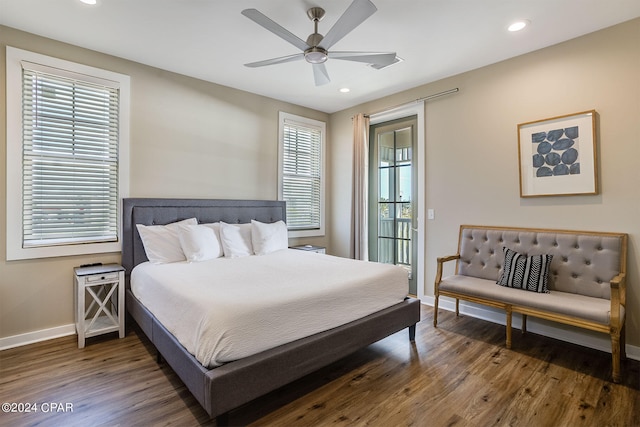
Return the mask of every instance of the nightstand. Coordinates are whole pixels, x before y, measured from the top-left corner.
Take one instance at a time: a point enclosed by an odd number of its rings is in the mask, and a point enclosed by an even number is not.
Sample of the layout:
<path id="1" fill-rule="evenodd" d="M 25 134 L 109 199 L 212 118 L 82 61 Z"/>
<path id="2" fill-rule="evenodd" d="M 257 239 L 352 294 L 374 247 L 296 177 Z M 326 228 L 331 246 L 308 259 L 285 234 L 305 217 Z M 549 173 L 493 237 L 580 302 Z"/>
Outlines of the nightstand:
<path id="1" fill-rule="evenodd" d="M 291 249 L 302 250 L 324 254 L 326 254 L 326 248 L 322 246 L 306 245 L 298 245 L 296 246 L 292 246 Z"/>
<path id="2" fill-rule="evenodd" d="M 117 331 L 119 332 L 119 338 L 124 338 L 125 334 L 124 325 L 124 268 L 118 264 L 83 266 L 74 268 L 75 275 L 75 306 L 76 310 L 75 317 L 76 329 L 78 336 L 78 348 L 84 348 L 86 338 Z"/>

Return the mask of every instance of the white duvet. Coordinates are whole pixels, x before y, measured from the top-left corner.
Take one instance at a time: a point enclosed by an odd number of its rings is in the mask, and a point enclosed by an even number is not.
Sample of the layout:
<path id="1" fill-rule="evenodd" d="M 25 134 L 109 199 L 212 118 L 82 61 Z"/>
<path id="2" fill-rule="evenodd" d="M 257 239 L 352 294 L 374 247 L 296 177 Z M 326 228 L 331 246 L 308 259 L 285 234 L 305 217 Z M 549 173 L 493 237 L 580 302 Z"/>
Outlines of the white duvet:
<path id="1" fill-rule="evenodd" d="M 221 258 L 195 263 L 182 262 L 158 265 L 146 262 L 135 267 L 131 276 L 131 291 L 203 366 L 210 368 L 257 353 L 276 346 L 342 325 L 402 301 L 408 292 L 407 271 L 398 266 L 353 260 L 298 250 L 284 249 L 266 255 L 237 258 Z"/>

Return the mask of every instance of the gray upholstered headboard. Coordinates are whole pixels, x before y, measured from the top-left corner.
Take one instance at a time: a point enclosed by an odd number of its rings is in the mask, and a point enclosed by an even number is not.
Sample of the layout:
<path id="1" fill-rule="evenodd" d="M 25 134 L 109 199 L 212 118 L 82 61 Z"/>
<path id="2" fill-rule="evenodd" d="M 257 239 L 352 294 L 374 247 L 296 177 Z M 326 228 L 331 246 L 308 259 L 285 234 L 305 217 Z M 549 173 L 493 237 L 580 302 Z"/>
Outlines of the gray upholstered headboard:
<path id="1" fill-rule="evenodd" d="M 122 203 L 123 209 L 123 230 L 122 265 L 126 269 L 127 285 L 130 272 L 138 264 L 147 261 L 147 257 L 135 224 L 154 225 L 162 225 L 181 220 L 196 217 L 200 223 L 210 223 L 220 221 L 232 224 L 239 223 L 248 223 L 253 219 L 258 221 L 270 223 L 280 220 L 286 221 L 285 201 L 256 200 L 184 199 L 152 198 L 125 198 Z"/>

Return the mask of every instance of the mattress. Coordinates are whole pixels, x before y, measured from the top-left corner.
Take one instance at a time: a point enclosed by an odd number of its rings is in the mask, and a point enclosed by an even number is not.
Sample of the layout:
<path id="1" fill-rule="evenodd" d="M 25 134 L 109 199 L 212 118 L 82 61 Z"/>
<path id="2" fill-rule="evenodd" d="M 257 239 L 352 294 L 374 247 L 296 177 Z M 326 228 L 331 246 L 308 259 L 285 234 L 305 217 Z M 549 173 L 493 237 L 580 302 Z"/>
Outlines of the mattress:
<path id="1" fill-rule="evenodd" d="M 406 297 L 408 292 L 407 271 L 394 265 L 354 260 L 292 249 L 284 249 L 264 255 L 235 258 L 221 258 L 195 263 L 181 262 L 165 264 L 141 263 L 131 273 L 131 291 L 204 367 L 211 368 L 320 332 L 342 325 L 398 303 Z"/>

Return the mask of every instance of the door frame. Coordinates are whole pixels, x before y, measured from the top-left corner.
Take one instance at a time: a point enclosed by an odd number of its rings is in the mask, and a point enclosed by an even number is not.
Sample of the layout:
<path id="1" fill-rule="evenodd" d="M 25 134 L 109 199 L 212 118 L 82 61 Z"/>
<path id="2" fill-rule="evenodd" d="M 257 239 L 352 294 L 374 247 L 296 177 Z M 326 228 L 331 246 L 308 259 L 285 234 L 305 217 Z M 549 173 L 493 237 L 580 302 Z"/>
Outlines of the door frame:
<path id="1" fill-rule="evenodd" d="M 418 199 L 416 205 L 417 211 L 417 215 L 415 219 L 417 242 L 417 251 L 416 258 L 417 262 L 416 271 L 417 275 L 416 280 L 417 297 L 422 300 L 425 293 L 425 265 L 426 195 L 425 191 L 426 185 L 426 156 L 425 125 L 425 105 L 424 101 L 416 101 L 405 105 L 386 111 L 370 115 L 370 126 L 373 125 L 406 117 L 417 116 L 417 132 L 416 151 L 415 155 L 417 162 L 417 189 Z"/>

